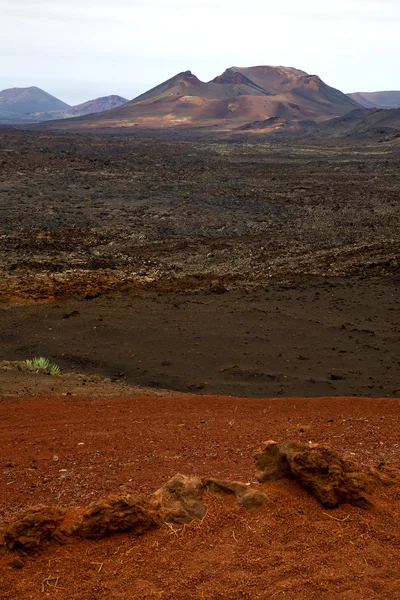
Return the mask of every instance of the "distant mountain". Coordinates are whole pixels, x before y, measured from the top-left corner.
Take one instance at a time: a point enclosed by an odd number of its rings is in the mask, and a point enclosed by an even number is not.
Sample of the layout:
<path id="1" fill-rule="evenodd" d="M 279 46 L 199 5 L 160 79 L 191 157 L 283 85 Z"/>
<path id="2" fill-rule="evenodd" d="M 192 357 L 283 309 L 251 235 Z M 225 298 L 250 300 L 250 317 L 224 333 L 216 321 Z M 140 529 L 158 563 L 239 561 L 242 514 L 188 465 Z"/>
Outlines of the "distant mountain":
<path id="1" fill-rule="evenodd" d="M 121 106 L 127 103 L 128 99 L 122 97 L 117 95 L 112 95 L 103 97 L 88 101 L 84 103 L 63 110 L 48 112 L 26 114 L 26 120 L 33 122 L 41 122 L 51 120 L 55 120 L 71 118 L 102 112 Z"/>
<path id="2" fill-rule="evenodd" d="M 360 92 L 347 94 L 350 98 L 357 102 L 362 106 L 366 108 L 382 108 L 387 109 L 396 108 L 400 108 L 400 91 L 383 91 L 379 92 Z"/>
<path id="3" fill-rule="evenodd" d="M 312 120 L 316 122 L 342 115 L 360 106 L 356 102 L 338 90 L 327 85 L 318 77 L 297 69 L 284 67 L 259 66 L 246 68 L 232 67 L 208 83 L 200 81 L 190 70 L 180 73 L 124 105 L 118 108 L 100 114 L 82 117 L 53 125 L 65 128 L 83 129 L 87 127 L 124 127 L 135 126 L 157 128 L 180 126 L 191 127 L 215 127 L 231 129 L 257 121 L 262 121 L 272 118 L 279 118 L 291 121 Z"/>
<path id="4" fill-rule="evenodd" d="M 98 98 L 72 107 L 60 101 L 57 101 L 62 105 L 61 109 L 46 111 L 34 111 L 26 113 L 19 113 L 9 110 L 2 110 L 2 104 L 0 104 L 0 123 L 7 124 L 15 124 L 38 123 L 46 121 L 65 119 L 96 113 L 112 109 L 120 106 L 128 102 L 128 99 L 115 95 L 111 95 L 104 97 Z"/>
<path id="5" fill-rule="evenodd" d="M 69 105 L 60 100 L 37 87 L 36 86 L 25 88 L 14 88 L 6 89 L 0 92 L 0 119 L 33 112 L 47 112 L 68 109 Z"/>

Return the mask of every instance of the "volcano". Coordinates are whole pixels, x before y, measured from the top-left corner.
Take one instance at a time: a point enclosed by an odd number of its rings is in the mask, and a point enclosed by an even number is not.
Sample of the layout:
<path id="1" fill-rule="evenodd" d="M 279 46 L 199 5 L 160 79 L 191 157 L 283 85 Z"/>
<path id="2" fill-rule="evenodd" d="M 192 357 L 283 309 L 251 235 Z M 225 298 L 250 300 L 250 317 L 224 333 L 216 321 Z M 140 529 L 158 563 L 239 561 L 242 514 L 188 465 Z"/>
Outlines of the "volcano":
<path id="1" fill-rule="evenodd" d="M 76 119 L 53 123 L 53 127 L 81 129 L 104 127 L 129 127 L 138 126 L 146 128 L 187 127 L 216 127 L 229 130 L 254 122 L 259 122 L 273 118 L 280 118 L 296 122 L 304 120 L 318 122 L 343 115 L 359 107 L 359 104 L 338 90 L 327 85 L 319 77 L 294 68 L 263 66 L 245 68 L 231 67 L 209 82 L 203 82 L 189 70 L 178 74 L 137 97 L 123 106 L 100 114 L 81 117 Z"/>
<path id="2" fill-rule="evenodd" d="M 70 108 L 68 104 L 49 94 L 36 86 L 24 88 L 11 88 L 0 91 L 0 118 L 6 118 L 33 112 L 46 112 L 64 110 Z"/>

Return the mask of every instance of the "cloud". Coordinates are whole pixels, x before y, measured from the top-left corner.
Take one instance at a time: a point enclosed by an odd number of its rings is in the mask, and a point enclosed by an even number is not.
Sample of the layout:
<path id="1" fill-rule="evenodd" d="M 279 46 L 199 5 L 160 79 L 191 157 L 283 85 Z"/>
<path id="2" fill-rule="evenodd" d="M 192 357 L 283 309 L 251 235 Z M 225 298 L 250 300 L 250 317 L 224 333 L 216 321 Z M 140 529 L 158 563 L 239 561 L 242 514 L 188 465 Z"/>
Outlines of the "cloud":
<path id="1" fill-rule="evenodd" d="M 279 64 L 297 67 L 320 75 L 330 84 L 353 91 L 362 86 L 366 90 L 387 82 L 388 87 L 400 89 L 397 78 L 398 32 L 400 28 L 400 3 L 396 0 L 338 0 L 331 2 L 312 0 L 245 0 L 112 0 L 0 0 L 2 15 L 0 23 L 0 51 L 2 58 L 2 76 L 50 80 L 55 76 L 75 81 L 125 81 L 145 89 L 173 75 L 180 70 L 191 69 L 203 80 L 210 79 L 230 65 Z"/>

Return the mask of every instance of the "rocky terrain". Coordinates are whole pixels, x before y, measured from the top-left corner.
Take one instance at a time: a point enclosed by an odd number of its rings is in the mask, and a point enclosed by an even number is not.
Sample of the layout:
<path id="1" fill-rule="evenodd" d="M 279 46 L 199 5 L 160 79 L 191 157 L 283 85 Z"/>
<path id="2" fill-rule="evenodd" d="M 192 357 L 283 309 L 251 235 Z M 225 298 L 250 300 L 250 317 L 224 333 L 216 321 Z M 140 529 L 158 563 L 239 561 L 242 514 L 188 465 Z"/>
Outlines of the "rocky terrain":
<path id="1" fill-rule="evenodd" d="M 8 132 L 1 133 L 1 233 L 0 246 L 1 282 L 1 353 L 5 360 L 23 360 L 40 354 L 52 358 L 63 368 L 127 379 L 129 383 L 200 393 L 206 392 L 251 395 L 324 395 L 328 394 L 397 395 L 399 388 L 398 366 L 399 188 L 399 147 L 396 141 L 354 146 L 216 143 L 200 141 L 173 141 L 115 136 Z"/>
<path id="2" fill-rule="evenodd" d="M 120 399 L 102 399 L 100 388 L 93 399 L 88 381 L 79 393 L 49 392 L 31 397 L 2 394 L 0 405 L 0 470 L 4 484 L 1 500 L 0 534 L 7 544 L 0 547 L 0 596 L 6 600 L 38 599 L 51 594 L 65 600 L 132 598 L 203 599 L 264 599 L 281 596 L 294 600 L 351 598 L 355 600 L 398 598 L 399 524 L 399 399 L 334 398 L 250 399 L 230 397 L 131 397 L 126 387 L 120 390 Z M 352 506 L 348 501 L 332 510 L 313 497 L 319 489 L 340 491 L 347 480 L 354 492 L 363 493 L 367 473 L 374 474 L 368 489 L 368 506 Z M 259 501 L 249 509 L 241 502 L 242 495 Z M 293 473 L 281 479 L 287 465 Z M 323 448 L 310 446 L 309 442 L 324 444 Z M 273 438 L 280 444 L 262 443 Z M 38 382 L 49 376 L 35 375 Z M 274 464 L 284 469 L 279 476 Z M 289 439 L 296 440 L 296 444 L 282 443 Z M 187 519 L 188 510 L 196 512 Z M 329 468 L 321 468 L 321 459 Z"/>
<path id="3" fill-rule="evenodd" d="M 399 587 L 399 445 L 400 375 L 399 352 L 400 138 L 383 133 L 357 138 L 296 139 L 255 137 L 180 136 L 153 131 L 151 136 L 18 130 L 0 129 L 0 497 L 0 595 L 4 600 L 37 599 L 52 595 L 64 600 L 152 599 L 261 599 L 285 597 L 292 600 L 397 598 Z M 61 375 L 50 375 L 24 361 L 43 355 L 60 367 Z"/>
<path id="4" fill-rule="evenodd" d="M 173 141 L 136 137 L 12 132 L 5 130 L 1 134 L 1 267 L 5 275 L 1 282 L 1 295 L 40 298 L 67 292 L 69 285 L 96 292 L 109 285 L 119 287 L 125 283 L 163 289 L 198 289 L 212 278 L 222 278 L 230 285 L 290 282 L 296 278 L 352 276 L 382 276 L 398 274 L 399 224 L 399 139 L 373 145 L 345 146 L 222 143 L 198 141 Z"/>

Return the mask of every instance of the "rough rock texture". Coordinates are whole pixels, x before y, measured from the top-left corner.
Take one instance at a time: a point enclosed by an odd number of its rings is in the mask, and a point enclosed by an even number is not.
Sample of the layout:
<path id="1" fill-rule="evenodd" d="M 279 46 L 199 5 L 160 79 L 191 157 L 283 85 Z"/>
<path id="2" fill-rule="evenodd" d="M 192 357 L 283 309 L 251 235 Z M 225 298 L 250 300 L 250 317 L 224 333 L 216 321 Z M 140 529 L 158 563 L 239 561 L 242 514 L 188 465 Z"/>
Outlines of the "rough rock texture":
<path id="1" fill-rule="evenodd" d="M 368 473 L 373 480 L 378 484 L 381 484 L 387 486 L 393 485 L 400 481 L 400 465 L 389 465 L 381 461 L 376 468 L 369 468 Z"/>
<path id="2" fill-rule="evenodd" d="M 327 508 L 333 508 L 343 503 L 349 503 L 364 509 L 370 508 L 372 504 L 369 494 L 372 488 L 372 479 L 370 475 L 354 463 L 342 459 L 337 452 L 330 448 L 322 445 L 314 444 L 307 445 L 288 441 L 280 445 L 273 441 L 267 441 L 261 452 L 255 454 L 255 462 L 258 470 L 257 479 L 262 482 L 292 476 L 300 483 L 318 500 Z"/>
<path id="3" fill-rule="evenodd" d="M 246 484 L 210 478 L 201 478 L 177 474 L 152 495 L 151 501 L 155 508 L 162 515 L 162 519 L 166 522 L 187 523 L 195 519 L 203 519 L 207 512 L 201 501 L 201 497 L 204 492 L 234 494 L 238 503 L 249 509 L 261 507 L 268 501 L 264 493 L 249 488 Z"/>
<path id="4" fill-rule="evenodd" d="M 146 499 L 136 495 L 124 494 L 126 495 L 115 495 L 111 496 L 102 502 L 92 503 L 82 517 L 82 518 L 75 527 L 75 533 L 83 537 L 102 537 L 124 531 L 129 531 L 135 534 L 139 535 L 152 528 L 158 524 L 157 517 Z"/>
<path id="5" fill-rule="evenodd" d="M 27 552 L 34 552 L 41 546 L 43 542 L 53 537 L 57 537 L 57 530 L 64 518 L 66 510 L 59 507 L 54 507 L 38 506 L 29 508 L 23 513 L 13 518 L 7 526 L 4 535 L 4 543 L 9 550 L 21 550 Z"/>
<path id="6" fill-rule="evenodd" d="M 216 479 L 203 479 L 203 484 L 206 490 L 212 492 L 231 494 L 235 494 L 237 503 L 248 509 L 256 509 L 266 504 L 267 500 L 267 496 L 262 492 L 252 489 L 248 485 L 238 482 L 232 482 Z"/>
<path id="7" fill-rule="evenodd" d="M 203 483 L 201 479 L 196 477 L 177 474 L 152 495 L 151 501 L 156 510 L 160 511 L 165 522 L 186 523 L 190 522 L 194 519 L 202 519 L 206 514 L 206 510 L 200 501 L 200 493 L 203 488 Z"/>
<path id="8" fill-rule="evenodd" d="M 248 509 L 254 509 L 263 506 L 267 500 L 266 494 L 250 488 L 245 484 L 214 479 L 205 479 L 177 474 L 167 482 L 148 499 L 136 494 L 111 495 L 103 501 L 91 503 L 67 533 L 87 538 L 100 538 L 120 532 L 128 531 L 135 535 L 140 535 L 153 528 L 165 523 L 189 523 L 194 520 L 204 518 L 207 512 L 200 499 L 204 492 L 234 494 L 238 503 Z M 4 538 L 5 545 L 10 550 L 36 551 L 44 541 L 51 538 L 60 539 L 63 533 L 59 528 L 67 512 L 64 508 L 39 506 L 27 509 L 24 513 L 12 519 L 6 528 Z"/>

